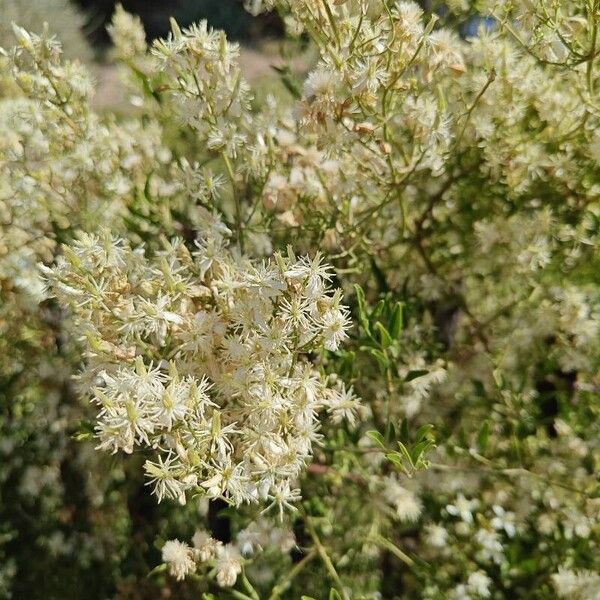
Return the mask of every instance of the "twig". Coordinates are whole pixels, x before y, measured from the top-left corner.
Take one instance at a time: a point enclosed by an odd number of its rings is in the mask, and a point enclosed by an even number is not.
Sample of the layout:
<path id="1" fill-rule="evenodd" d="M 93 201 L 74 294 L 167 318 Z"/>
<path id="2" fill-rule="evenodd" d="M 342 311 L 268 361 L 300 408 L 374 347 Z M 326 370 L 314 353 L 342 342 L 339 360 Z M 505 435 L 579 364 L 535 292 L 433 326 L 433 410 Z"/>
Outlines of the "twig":
<path id="1" fill-rule="evenodd" d="M 269 597 L 269 600 L 277 600 L 283 592 L 285 592 L 290 586 L 293 580 L 318 554 L 317 550 L 314 547 L 310 552 L 297 563 L 277 585 L 273 588 Z"/>
<path id="2" fill-rule="evenodd" d="M 496 72 L 494 68 L 492 68 L 488 76 L 488 78 L 485 84 L 478 94 L 469 108 L 465 114 L 466 117 L 465 122 L 457 139 L 456 144 L 458 145 L 462 139 L 469 121 L 471 115 L 474 109 L 479 101 L 483 96 L 489 87 L 496 77 Z"/>
<path id="3" fill-rule="evenodd" d="M 320 539 L 309 517 L 307 515 L 306 520 L 307 529 L 315 545 L 316 550 L 321 558 L 328 572 L 332 579 L 338 587 L 343 599 L 345 600 L 349 600 L 344 588 L 343 584 L 336 569 Z"/>
<path id="4" fill-rule="evenodd" d="M 242 255 L 244 251 L 244 238 L 243 223 L 241 213 L 241 206 L 239 196 L 236 189 L 236 184 L 234 172 L 229 158 L 225 152 L 222 152 L 222 157 L 225 164 L 228 175 L 231 181 L 233 198 L 235 203 L 236 222 L 236 226 L 238 237 L 238 242 Z"/>
<path id="5" fill-rule="evenodd" d="M 416 562 L 394 544 L 390 541 L 380 535 L 376 535 L 369 539 L 369 540 L 389 551 L 403 562 L 412 568 Z"/>

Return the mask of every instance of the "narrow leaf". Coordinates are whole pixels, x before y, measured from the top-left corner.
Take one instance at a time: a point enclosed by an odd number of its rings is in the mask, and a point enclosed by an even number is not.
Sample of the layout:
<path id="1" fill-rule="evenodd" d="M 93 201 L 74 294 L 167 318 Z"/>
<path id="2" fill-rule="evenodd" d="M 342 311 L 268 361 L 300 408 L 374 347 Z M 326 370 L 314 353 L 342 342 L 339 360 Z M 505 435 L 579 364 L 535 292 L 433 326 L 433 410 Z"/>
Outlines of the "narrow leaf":
<path id="1" fill-rule="evenodd" d="M 366 435 L 382 448 L 385 448 L 385 441 L 383 436 L 379 431 L 373 430 L 369 430 L 371 431 L 367 431 Z"/>
<path id="2" fill-rule="evenodd" d="M 394 339 L 398 339 L 403 329 L 403 303 L 397 302 L 393 310 L 392 315 L 390 321 L 389 330 L 390 334 Z"/>

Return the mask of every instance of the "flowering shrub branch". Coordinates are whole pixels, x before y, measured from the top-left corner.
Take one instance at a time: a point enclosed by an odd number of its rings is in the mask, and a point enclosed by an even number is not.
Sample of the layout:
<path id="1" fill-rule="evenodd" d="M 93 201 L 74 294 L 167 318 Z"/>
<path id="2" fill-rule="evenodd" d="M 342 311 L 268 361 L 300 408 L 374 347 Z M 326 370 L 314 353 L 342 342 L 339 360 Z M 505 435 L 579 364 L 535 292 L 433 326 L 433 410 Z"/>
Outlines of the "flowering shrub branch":
<path id="1" fill-rule="evenodd" d="M 143 554 L 146 567 L 130 575 L 150 585 L 148 598 L 163 593 L 207 598 L 408 598 L 473 600 L 481 598 L 597 598 L 599 490 L 597 479 L 600 301 L 597 273 L 600 214 L 599 4 L 596 0 L 477 3 L 481 26 L 474 36 L 461 36 L 456 23 L 474 15 L 473 2 L 452 1 L 438 14 L 409 1 L 367 0 L 249 1 L 250 10 L 277 9 L 288 28 L 287 53 L 300 52 L 308 39 L 307 72 L 280 66 L 281 91 L 260 101 L 238 66 L 239 47 L 203 22 L 182 30 L 174 21 L 168 38 L 148 44 L 140 21 L 118 6 L 110 30 L 132 107 L 128 118 L 96 114 L 90 105 L 94 85 L 82 64 L 62 60 L 59 42 L 46 31 L 36 35 L 15 25 L 16 46 L 1 55 L 13 85 L 0 102 L 0 347 L 7 357 L 0 367 L 0 394 L 12 408 L 0 420 L 10 453 L 14 439 L 30 439 L 44 421 L 64 437 L 64 423 L 80 419 L 91 425 L 79 434 L 80 467 L 90 476 L 82 500 L 118 528 L 109 515 L 114 501 L 128 532 L 109 542 L 92 526 L 89 547 L 103 549 L 102 566 L 113 556 Z M 28 502 L 52 488 L 57 507 L 66 495 L 59 484 L 69 458 L 45 442 L 24 462 L 12 458 L 0 472 Z M 40 536 L 40 543 L 66 554 L 82 544 L 75 534 L 66 542 L 62 531 Z M 162 558 L 132 541 L 142 522 L 150 525 L 138 536 L 156 537 Z M 152 492 L 151 518 L 135 520 L 132 508 Z M 112 470 L 101 467 L 105 453 L 115 454 Z M 0 542 L 14 548 L 12 529 Z"/>

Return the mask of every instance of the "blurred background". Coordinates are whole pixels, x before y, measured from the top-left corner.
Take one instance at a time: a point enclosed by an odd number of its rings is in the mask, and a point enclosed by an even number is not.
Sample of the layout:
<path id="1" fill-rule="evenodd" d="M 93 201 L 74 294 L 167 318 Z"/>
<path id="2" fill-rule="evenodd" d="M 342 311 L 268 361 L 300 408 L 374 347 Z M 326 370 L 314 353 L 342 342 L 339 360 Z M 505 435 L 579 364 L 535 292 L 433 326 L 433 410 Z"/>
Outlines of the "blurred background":
<path id="1" fill-rule="evenodd" d="M 253 17 L 245 11 L 241 0 L 125 0 L 120 3 L 129 12 L 139 15 L 143 22 L 149 39 L 163 36 L 169 31 L 169 18 L 174 17 L 182 27 L 205 18 L 214 27 L 225 31 L 229 38 L 243 41 L 249 43 L 265 37 L 277 37 L 283 33 L 281 22 L 275 13 Z M 106 24 L 109 22 L 117 2 L 112 0 L 77 0 L 77 4 L 85 13 L 85 31 L 94 46 L 101 48 L 107 45 Z"/>
<path id="2" fill-rule="evenodd" d="M 88 64 L 92 70 L 96 81 L 95 108 L 101 110 L 125 110 L 127 103 L 123 95 L 123 87 L 112 59 L 110 42 L 107 29 L 119 0 L 0 0 L 0 47 L 10 48 L 14 41 L 11 24 L 13 22 L 33 32 L 40 32 L 47 21 L 51 33 L 55 34 L 61 41 L 65 57 L 71 59 L 77 58 Z M 284 25 L 276 13 L 267 13 L 254 17 L 244 9 L 243 0 L 121 0 L 124 10 L 140 17 L 144 25 L 148 42 L 167 35 L 170 29 L 169 20 L 172 16 L 183 27 L 204 19 L 214 28 L 224 30 L 229 39 L 238 41 L 242 46 L 240 61 L 245 78 L 255 84 L 264 85 L 271 91 L 274 72 L 271 66 L 280 62 L 280 43 L 284 37 Z"/>

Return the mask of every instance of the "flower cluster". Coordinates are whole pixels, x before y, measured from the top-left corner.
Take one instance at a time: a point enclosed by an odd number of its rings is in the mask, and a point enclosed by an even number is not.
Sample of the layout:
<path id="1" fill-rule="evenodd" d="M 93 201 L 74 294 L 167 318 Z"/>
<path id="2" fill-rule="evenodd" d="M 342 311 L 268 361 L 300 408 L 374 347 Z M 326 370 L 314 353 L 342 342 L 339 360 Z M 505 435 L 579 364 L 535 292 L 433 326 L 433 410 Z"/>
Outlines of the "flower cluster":
<path id="1" fill-rule="evenodd" d="M 60 43 L 46 32 L 38 36 L 15 26 L 18 45 L 7 53 L 14 80 L 22 90 L 23 97 L 0 99 L 0 206 L 2 241 L 0 248 L 0 278 L 35 304 L 40 298 L 40 283 L 35 265 L 40 260 L 51 261 L 57 238 L 68 239 L 72 227 L 90 228 L 101 218 L 107 226 L 122 229 L 128 206 L 134 203 L 137 191 L 147 186 L 149 174 L 170 159 L 170 153 L 161 143 L 161 129 L 154 123 L 102 121 L 90 108 L 92 85 L 87 69 L 77 62 L 62 61 Z M 158 177 L 153 183 L 153 189 L 165 190 Z"/>
<path id="2" fill-rule="evenodd" d="M 162 546 L 162 558 L 171 575 L 180 580 L 200 569 L 214 567 L 212 571 L 219 586 L 225 588 L 234 586 L 244 564 L 266 550 L 286 553 L 296 546 L 294 535 L 288 529 L 274 526 L 262 518 L 250 523 L 245 529 L 238 532 L 234 543 L 225 544 L 215 539 L 205 530 L 197 530 L 192 537 L 192 546 L 177 540 L 169 540 Z"/>
<path id="3" fill-rule="evenodd" d="M 66 555 L 80 544 L 105 554 L 82 553 L 90 565 L 103 565 L 124 592 L 143 578 L 150 594 L 210 594 L 214 581 L 237 597 L 443 598 L 597 598 L 600 507 L 598 481 L 600 358 L 600 261 L 600 138 L 598 1 L 414 2 L 407 0 L 252 0 L 249 10 L 277 9 L 288 31 L 269 93 L 243 78 L 238 46 L 203 22 L 182 30 L 174 21 L 167 39 L 147 43 L 141 21 L 118 7 L 110 31 L 131 102 L 126 118 L 92 110 L 92 81 L 82 64 L 62 60 L 56 38 L 15 28 L 17 46 L 1 55 L 9 96 L 0 100 L 0 352 L 0 438 L 0 476 L 12 504 L 44 505 L 55 519 L 34 541 L 50 556 Z M 0 498 L 0 554 L 19 554 L 20 513 L 7 506 Z M 81 418 L 79 439 L 95 438 L 98 448 L 116 455 L 109 470 L 98 465 L 108 458 L 85 443 L 72 450 L 68 429 Z M 156 561 L 144 536 L 160 537 L 163 562 L 148 580 L 140 565 Z M 136 513 L 148 485 L 162 503 L 148 519 Z M 29 557 L 7 562 L 19 583 L 28 579 Z M 43 460 L 21 460 L 20 447 Z M 81 496 L 73 472 L 86 481 Z M 110 522 L 105 538 L 97 529 Z"/>
<path id="4" fill-rule="evenodd" d="M 99 409 L 96 429 L 101 449 L 131 453 L 136 446 L 154 450 L 155 458 L 146 462 L 145 469 L 158 500 L 174 498 L 185 504 L 187 492 L 202 493 L 211 498 L 224 498 L 235 505 L 267 499 L 281 510 L 292 505 L 300 493 L 293 485 L 319 438 L 317 412 L 327 408 L 336 423 L 344 417 L 354 423 L 361 406 L 348 390 L 327 387 L 325 380 L 307 359 L 308 353 L 337 349 L 346 336 L 349 320 L 339 292 L 330 290 L 331 271 L 318 254 L 313 259 L 276 255 L 274 260 L 254 263 L 227 250 L 224 225 L 207 213 L 207 228 L 191 253 L 180 239 L 167 243 L 151 257 L 112 236 L 82 234 L 73 246 L 65 247 L 55 267 L 45 270 L 53 294 L 72 311 L 76 327 L 85 343 L 87 361 L 80 383 Z"/>

